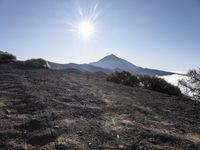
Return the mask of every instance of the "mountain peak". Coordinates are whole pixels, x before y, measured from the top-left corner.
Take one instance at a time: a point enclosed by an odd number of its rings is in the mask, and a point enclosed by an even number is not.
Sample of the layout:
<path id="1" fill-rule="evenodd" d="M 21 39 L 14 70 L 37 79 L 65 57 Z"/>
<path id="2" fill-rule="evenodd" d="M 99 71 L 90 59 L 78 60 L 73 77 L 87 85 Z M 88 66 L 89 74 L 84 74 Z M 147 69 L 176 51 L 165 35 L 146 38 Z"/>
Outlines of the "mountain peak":
<path id="1" fill-rule="evenodd" d="M 113 54 L 109 54 L 111 55 L 106 56 L 99 61 L 103 60 L 107 60 L 120 59 L 120 58 Z"/>
<path id="2" fill-rule="evenodd" d="M 111 54 L 107 56 L 112 57 L 118 57 L 114 55 L 115 54 Z"/>
<path id="3" fill-rule="evenodd" d="M 100 60 L 96 62 L 90 64 L 92 64 L 92 65 L 100 67 L 109 69 L 114 70 L 118 68 L 122 70 L 131 71 L 132 71 L 138 66 L 136 66 L 133 64 L 123 59 L 118 57 L 113 54 L 109 54 L 111 55 L 106 56 Z"/>

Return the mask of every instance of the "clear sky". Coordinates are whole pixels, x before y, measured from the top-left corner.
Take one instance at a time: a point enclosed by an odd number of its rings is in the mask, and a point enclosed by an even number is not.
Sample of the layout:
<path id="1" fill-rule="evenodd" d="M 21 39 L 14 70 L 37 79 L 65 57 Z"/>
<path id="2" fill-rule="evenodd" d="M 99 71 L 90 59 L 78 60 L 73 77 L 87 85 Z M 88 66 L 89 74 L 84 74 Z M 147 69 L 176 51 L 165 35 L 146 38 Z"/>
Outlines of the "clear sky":
<path id="1" fill-rule="evenodd" d="M 20 59 L 25 59 L 42 57 L 48 60 L 60 63 L 66 63 L 70 62 L 79 63 L 87 63 L 98 60 L 103 57 L 109 54 L 114 54 L 131 62 L 139 66 L 174 71 L 185 71 L 191 68 L 200 67 L 200 0 L 78 0 L 0 0 L 0 50 L 7 51 L 13 53 Z M 95 32 L 88 40 L 84 39 L 79 33 L 74 31 L 83 18 L 90 18 L 93 17 L 93 27 Z"/>

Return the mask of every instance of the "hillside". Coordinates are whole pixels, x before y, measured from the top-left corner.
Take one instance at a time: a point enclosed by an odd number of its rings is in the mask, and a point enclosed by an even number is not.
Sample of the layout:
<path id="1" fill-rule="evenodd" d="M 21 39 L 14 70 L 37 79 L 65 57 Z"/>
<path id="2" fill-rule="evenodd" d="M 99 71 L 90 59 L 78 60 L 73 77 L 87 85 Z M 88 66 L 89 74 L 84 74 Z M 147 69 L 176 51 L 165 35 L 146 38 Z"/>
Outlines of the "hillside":
<path id="1" fill-rule="evenodd" d="M 196 150 L 200 149 L 200 103 L 179 97 L 171 96 L 136 87 L 132 88 L 108 82 L 102 77 L 92 74 L 57 70 L 24 68 L 20 69 L 12 63 L 10 64 L 0 64 L 0 115 L 1 119 L 0 124 L 0 149 L 55 149 L 59 150 L 70 149 L 119 149 L 123 150 L 127 149 L 134 150 L 165 150 L 163 149 L 172 150 Z"/>

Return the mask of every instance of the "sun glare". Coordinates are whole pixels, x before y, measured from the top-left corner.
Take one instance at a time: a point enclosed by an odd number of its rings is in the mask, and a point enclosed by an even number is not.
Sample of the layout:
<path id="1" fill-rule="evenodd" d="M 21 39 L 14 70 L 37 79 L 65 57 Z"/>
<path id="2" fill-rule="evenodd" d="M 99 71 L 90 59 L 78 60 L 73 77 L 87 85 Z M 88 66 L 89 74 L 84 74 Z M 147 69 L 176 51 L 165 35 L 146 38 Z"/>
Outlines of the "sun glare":
<path id="1" fill-rule="evenodd" d="M 87 38 L 91 37 L 94 32 L 94 25 L 92 21 L 88 20 L 85 20 L 81 22 L 80 23 L 78 27 L 78 31 L 81 35 L 82 37 L 86 39 Z"/>
<path id="2" fill-rule="evenodd" d="M 99 16 L 101 13 L 102 12 L 98 10 L 98 3 L 95 4 L 87 7 L 82 7 L 78 4 L 77 8 L 78 8 L 77 14 L 74 15 L 74 20 L 70 20 L 72 21 L 68 23 L 67 31 L 73 32 L 81 37 L 84 41 L 88 41 L 92 38 L 95 38 L 99 32 L 99 28 L 98 26 L 99 24 L 97 20 L 98 20 Z"/>

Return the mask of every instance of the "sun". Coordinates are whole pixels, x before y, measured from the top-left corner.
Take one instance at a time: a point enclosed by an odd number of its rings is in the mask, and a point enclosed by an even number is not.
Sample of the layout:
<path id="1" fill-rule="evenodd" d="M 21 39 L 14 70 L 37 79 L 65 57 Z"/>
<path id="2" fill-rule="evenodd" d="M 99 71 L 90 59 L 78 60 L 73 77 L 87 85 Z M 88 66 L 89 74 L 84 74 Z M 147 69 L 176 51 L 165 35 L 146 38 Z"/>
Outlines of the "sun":
<path id="1" fill-rule="evenodd" d="M 84 20 L 80 22 L 78 26 L 78 31 L 81 36 L 85 39 L 87 39 L 91 37 L 93 35 L 94 31 L 94 23 L 92 21 L 88 20 Z"/>
<path id="2" fill-rule="evenodd" d="M 99 29 L 99 25 L 100 25 L 98 21 L 99 15 L 100 17 L 101 12 L 102 11 L 98 10 L 98 3 L 94 3 L 93 5 L 86 7 L 80 7 L 82 6 L 78 4 L 77 8 L 77 12 L 78 13 L 74 14 L 74 18 L 68 22 L 67 23 L 67 31 L 75 33 L 79 38 L 83 39 L 84 43 L 86 41 L 92 41 L 92 39 L 96 39 L 98 35 L 98 33 L 100 33 Z"/>

